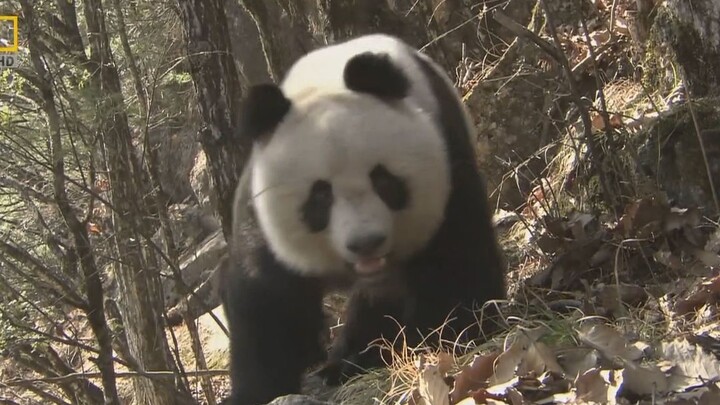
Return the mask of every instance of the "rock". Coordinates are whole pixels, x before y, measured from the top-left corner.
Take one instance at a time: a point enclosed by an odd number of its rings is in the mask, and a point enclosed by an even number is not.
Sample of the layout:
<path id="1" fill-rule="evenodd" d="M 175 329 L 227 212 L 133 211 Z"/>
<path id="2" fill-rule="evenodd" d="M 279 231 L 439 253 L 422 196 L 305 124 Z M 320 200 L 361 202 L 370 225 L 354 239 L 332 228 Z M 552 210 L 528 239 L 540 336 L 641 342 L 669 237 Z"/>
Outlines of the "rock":
<path id="1" fill-rule="evenodd" d="M 657 4 L 649 41 L 646 48 L 652 51 L 647 53 L 644 65 L 648 71 L 651 88 L 655 88 L 664 81 L 669 84 L 676 82 L 678 72 L 669 68 L 668 64 L 673 62 L 681 66 L 687 79 L 688 89 L 695 98 L 710 95 L 717 95 L 720 88 L 720 4 L 715 0 L 695 0 L 691 2 L 684 0 L 668 0 Z"/>
<path id="2" fill-rule="evenodd" d="M 268 405 L 331 405 L 331 403 L 318 400 L 306 395 L 291 394 L 281 397 L 279 397 L 269 403 Z"/>
<path id="3" fill-rule="evenodd" d="M 168 209 L 174 241 L 177 248 L 181 254 L 187 251 L 191 248 L 195 248 L 208 236 L 220 228 L 220 223 L 210 208 L 187 204 L 173 204 Z M 165 249 L 164 240 L 162 236 L 162 231 L 159 229 L 153 237 L 153 241 L 161 246 Z"/>
<path id="4" fill-rule="evenodd" d="M 177 131 L 170 127 L 162 127 L 150 132 L 150 145 L 157 150 L 159 176 L 159 180 L 171 203 L 181 203 L 195 199 L 189 178 L 195 162 L 196 156 L 200 150 L 200 145 L 195 139 L 196 128 L 183 128 Z M 138 151 L 143 151 L 141 146 Z"/>
<path id="5" fill-rule="evenodd" d="M 641 173 L 647 176 L 647 182 L 658 185 L 672 202 L 681 207 L 702 207 L 707 215 L 715 214 L 715 205 L 706 167 L 705 162 L 709 164 L 711 175 L 714 181 L 714 187 L 716 191 L 720 190 L 720 130 L 715 129 L 720 127 L 720 100 L 716 99 L 697 100 L 694 106 L 700 128 L 714 128 L 701 131 L 705 152 L 703 156 L 694 124 L 687 105 L 680 106 L 672 113 L 661 119 L 644 132 L 645 139 L 638 151 L 638 159 Z"/>
<path id="6" fill-rule="evenodd" d="M 167 316 L 168 326 L 175 326 L 181 323 L 186 316 L 193 320 L 203 315 L 209 311 L 217 307 L 221 302 L 219 294 L 218 283 L 222 281 L 217 279 L 220 267 L 227 256 L 226 249 L 223 249 L 217 253 L 218 259 L 213 268 L 201 273 L 199 286 L 192 291 L 194 292 L 187 296 L 187 300 L 180 300 L 181 297 L 178 290 L 166 297 L 166 303 L 171 302 L 178 303 L 168 311 Z"/>
<path id="7" fill-rule="evenodd" d="M 207 157 L 201 149 L 194 157 L 194 162 L 189 174 L 189 180 L 194 197 L 200 205 L 205 208 L 212 209 L 215 197 L 213 191 L 212 179 L 208 167 Z"/>
<path id="8" fill-rule="evenodd" d="M 528 179 L 534 179 L 546 165 L 545 161 L 537 156 L 536 152 L 554 138 L 556 134 L 548 123 L 547 112 L 552 104 L 552 96 L 555 87 L 556 74 L 539 70 L 516 78 L 514 74 L 526 64 L 540 63 L 544 55 L 535 45 L 526 41 L 518 41 L 483 81 L 477 84 L 465 97 L 465 101 L 477 130 L 476 145 L 478 153 L 478 162 L 485 175 L 489 197 L 493 206 L 499 201 L 499 208 L 512 209 L 522 204 L 532 187 Z M 516 169 L 518 174 L 511 176 L 505 175 Z M 499 79 L 508 77 L 513 79 Z"/>
<path id="9" fill-rule="evenodd" d="M 179 266 L 182 279 L 185 285 L 192 289 L 209 280 L 228 249 L 221 230 L 218 229 L 208 237 L 193 250 L 181 256 Z M 163 290 L 166 307 L 175 306 L 179 301 L 181 296 L 172 272 L 168 269 L 163 271 Z"/>

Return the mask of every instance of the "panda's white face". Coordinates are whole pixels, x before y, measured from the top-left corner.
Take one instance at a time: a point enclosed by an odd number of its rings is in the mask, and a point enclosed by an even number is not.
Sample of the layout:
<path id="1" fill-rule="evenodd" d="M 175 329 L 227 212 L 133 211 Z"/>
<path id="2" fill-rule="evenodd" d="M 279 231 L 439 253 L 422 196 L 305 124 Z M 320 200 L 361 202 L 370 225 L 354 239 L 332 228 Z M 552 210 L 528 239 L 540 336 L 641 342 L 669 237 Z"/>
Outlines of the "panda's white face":
<path id="1" fill-rule="evenodd" d="M 253 154 L 251 188 L 256 215 L 270 247 L 279 259 L 303 274 L 324 276 L 347 274 L 350 269 L 361 275 L 382 274 L 383 269 L 407 259 L 425 246 L 441 224 L 450 189 L 450 178 L 448 158 L 441 134 L 428 115 L 409 99 L 391 103 L 383 102 L 371 96 L 348 92 L 333 94 L 309 92 L 294 99 L 292 106 L 282 121 L 266 139 L 258 143 Z"/>

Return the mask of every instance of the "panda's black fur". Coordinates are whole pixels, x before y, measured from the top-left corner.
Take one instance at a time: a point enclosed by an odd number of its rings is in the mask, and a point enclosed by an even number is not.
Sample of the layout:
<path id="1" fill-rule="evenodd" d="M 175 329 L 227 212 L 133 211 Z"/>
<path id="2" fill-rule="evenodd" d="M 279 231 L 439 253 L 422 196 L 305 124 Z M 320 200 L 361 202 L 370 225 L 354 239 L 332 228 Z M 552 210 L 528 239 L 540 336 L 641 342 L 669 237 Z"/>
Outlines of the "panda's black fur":
<path id="1" fill-rule="evenodd" d="M 376 284 L 350 283 L 344 328 L 334 343 L 328 357 L 320 339 L 324 326 L 322 299 L 328 291 L 344 281 L 318 276 L 307 276 L 280 261 L 272 251 L 254 216 L 237 214 L 244 211 L 236 206 L 236 219 L 229 263 L 223 274 L 222 296 L 230 331 L 232 396 L 226 404 L 263 404 L 281 395 L 299 392 L 301 377 L 309 368 L 328 358 L 321 372 L 331 384 L 364 369 L 382 365 L 382 356 L 378 348 L 367 349 L 368 344 L 381 337 L 393 340 L 402 326 L 409 344 L 419 343 L 420 337 L 439 327 L 448 319 L 453 320 L 443 330 L 446 338 L 453 339 L 464 329 L 464 337 L 477 338 L 482 334 L 475 314 L 462 308 L 477 307 L 490 300 L 503 298 L 505 294 L 503 265 L 491 221 L 485 186 L 478 169 L 469 126 L 459 98 L 436 67 L 424 56 L 414 53 L 412 57 L 426 79 L 439 108 L 436 120 L 446 146 L 450 164 L 450 191 L 442 223 L 428 244 L 403 265 L 401 270 L 379 289 Z M 414 84 L 387 54 L 361 52 L 348 61 L 342 77 L 348 90 L 374 96 L 381 103 L 404 98 Z M 275 85 L 262 85 L 252 89 L 246 100 L 239 134 L 263 142 L 283 119 L 292 104 Z"/>

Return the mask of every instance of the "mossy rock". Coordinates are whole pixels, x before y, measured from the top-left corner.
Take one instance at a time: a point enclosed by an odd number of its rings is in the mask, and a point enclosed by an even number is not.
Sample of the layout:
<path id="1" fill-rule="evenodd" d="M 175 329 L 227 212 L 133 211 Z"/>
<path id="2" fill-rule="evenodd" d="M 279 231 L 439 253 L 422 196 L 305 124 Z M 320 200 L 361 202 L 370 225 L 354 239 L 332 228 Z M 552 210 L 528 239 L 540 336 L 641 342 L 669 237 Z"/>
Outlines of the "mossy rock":
<path id="1" fill-rule="evenodd" d="M 684 73 L 690 93 L 697 97 L 720 94 L 720 23 L 720 9 L 715 0 L 688 1 L 670 1 L 657 8 L 645 49 L 644 68 L 644 80 L 647 87 L 660 90 L 665 93 L 680 83 L 680 77 Z"/>
<path id="2" fill-rule="evenodd" d="M 695 101 L 693 105 L 704 146 L 704 154 L 701 148 L 697 132 L 688 104 L 680 106 L 672 113 L 663 117 L 650 127 L 641 135 L 642 143 L 638 151 L 640 173 L 646 176 L 664 192 L 671 201 L 682 207 L 702 207 L 709 216 L 715 213 L 715 202 L 708 174 L 709 169 L 715 190 L 720 190 L 720 99 L 714 98 Z"/>

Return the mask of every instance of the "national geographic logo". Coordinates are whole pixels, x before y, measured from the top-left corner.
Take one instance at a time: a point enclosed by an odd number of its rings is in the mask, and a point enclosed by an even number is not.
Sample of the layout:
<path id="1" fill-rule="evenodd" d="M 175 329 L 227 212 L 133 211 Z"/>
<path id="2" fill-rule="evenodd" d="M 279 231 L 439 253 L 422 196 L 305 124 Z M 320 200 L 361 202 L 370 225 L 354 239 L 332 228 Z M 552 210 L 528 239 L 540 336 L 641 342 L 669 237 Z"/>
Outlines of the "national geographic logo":
<path id="1" fill-rule="evenodd" d="M 0 69 L 7 68 L 12 68 L 18 65 L 19 35 L 18 16 L 0 16 Z"/>

